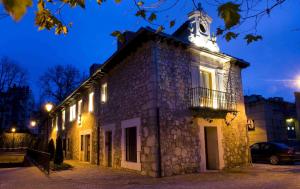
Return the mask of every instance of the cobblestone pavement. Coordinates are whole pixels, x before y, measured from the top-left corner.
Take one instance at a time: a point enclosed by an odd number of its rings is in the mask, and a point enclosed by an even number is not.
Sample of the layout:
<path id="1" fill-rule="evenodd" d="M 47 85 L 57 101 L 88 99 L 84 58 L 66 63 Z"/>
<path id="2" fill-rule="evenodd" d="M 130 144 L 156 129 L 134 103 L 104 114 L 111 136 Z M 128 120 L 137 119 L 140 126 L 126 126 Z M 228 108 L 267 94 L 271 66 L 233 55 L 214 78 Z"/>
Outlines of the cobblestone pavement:
<path id="1" fill-rule="evenodd" d="M 136 173 L 122 170 L 115 170 L 107 168 L 100 168 L 96 166 L 72 161 L 67 161 L 75 167 L 68 171 L 52 172 L 48 177 L 35 167 L 8 168 L 0 169 L 0 189 L 80 189 L 90 189 L 133 188 L 144 188 L 183 189 L 189 188 L 206 189 L 269 189 L 300 189 L 300 165 L 292 165 L 274 166 L 262 164 L 255 164 L 252 168 L 231 170 L 230 172 L 214 172 L 167 177 L 158 179 L 140 175 Z"/>

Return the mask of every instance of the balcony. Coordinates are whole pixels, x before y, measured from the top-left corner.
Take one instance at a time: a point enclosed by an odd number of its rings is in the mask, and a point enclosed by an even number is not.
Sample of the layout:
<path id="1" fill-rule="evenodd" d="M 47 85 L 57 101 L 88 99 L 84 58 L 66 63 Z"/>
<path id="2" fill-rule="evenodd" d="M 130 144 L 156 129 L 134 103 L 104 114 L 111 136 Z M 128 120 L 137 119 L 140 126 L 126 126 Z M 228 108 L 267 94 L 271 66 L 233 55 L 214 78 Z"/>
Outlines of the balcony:
<path id="1" fill-rule="evenodd" d="M 189 92 L 190 98 L 190 103 L 189 105 L 190 109 L 195 110 L 202 110 L 204 109 L 212 111 L 233 112 L 237 111 L 236 110 L 236 96 L 237 95 L 226 92 L 219 91 L 201 87 L 194 87 L 196 88 L 191 88 Z"/>

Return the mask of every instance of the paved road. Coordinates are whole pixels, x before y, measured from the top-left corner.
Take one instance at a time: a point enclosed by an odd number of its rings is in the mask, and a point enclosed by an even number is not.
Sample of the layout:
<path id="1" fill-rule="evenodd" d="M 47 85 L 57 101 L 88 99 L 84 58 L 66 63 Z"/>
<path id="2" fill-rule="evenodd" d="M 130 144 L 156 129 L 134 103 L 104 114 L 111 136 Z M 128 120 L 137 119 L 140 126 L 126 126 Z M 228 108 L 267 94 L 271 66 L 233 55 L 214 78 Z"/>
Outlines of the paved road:
<path id="1" fill-rule="evenodd" d="M 68 162 L 76 167 L 72 170 L 56 172 L 52 172 L 50 176 L 47 176 L 34 167 L 12 168 L 0 169 L 0 189 L 75 189 L 96 189 L 127 188 L 147 188 L 151 189 L 155 188 L 172 189 L 180 188 L 181 189 L 191 188 L 204 189 L 253 189 L 300 189 L 300 165 L 288 166 L 276 166 L 257 164 L 252 168 L 219 173 L 215 172 L 198 174 L 193 174 L 180 176 L 176 176 L 158 179 L 140 175 L 135 173 L 121 170 L 114 170 L 106 168 L 101 168 L 91 165 L 72 161 Z"/>

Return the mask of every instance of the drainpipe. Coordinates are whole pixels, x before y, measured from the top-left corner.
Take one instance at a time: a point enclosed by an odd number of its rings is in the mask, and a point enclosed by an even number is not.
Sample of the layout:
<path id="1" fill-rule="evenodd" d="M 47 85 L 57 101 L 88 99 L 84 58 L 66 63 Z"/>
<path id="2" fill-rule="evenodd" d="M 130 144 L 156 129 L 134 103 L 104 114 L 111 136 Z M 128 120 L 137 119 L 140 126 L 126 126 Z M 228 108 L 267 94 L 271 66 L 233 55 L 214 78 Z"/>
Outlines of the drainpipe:
<path id="1" fill-rule="evenodd" d="M 100 163 L 99 159 L 100 157 L 99 150 L 100 152 L 100 128 L 101 127 L 97 126 L 97 165 L 101 164 Z"/>
<path id="2" fill-rule="evenodd" d="M 157 161 L 158 159 L 157 164 L 157 172 L 158 172 L 157 176 L 158 178 L 162 177 L 162 171 L 161 158 L 162 160 L 161 155 L 161 148 L 160 131 L 160 114 L 159 110 L 160 110 L 158 106 L 156 109 L 156 120 L 157 128 L 156 126 L 157 130 Z"/>
<path id="3" fill-rule="evenodd" d="M 155 85 L 155 93 L 156 103 L 155 101 L 156 107 L 156 130 L 157 148 L 157 176 L 158 178 L 162 177 L 162 163 L 161 151 L 160 126 L 160 110 L 158 101 L 159 101 L 158 95 L 159 89 L 159 83 L 158 85 L 159 79 L 159 70 L 157 60 L 157 50 L 156 45 L 155 43 L 153 50 L 153 55 L 154 59 L 153 59 L 155 66 L 155 74 L 156 78 Z"/>

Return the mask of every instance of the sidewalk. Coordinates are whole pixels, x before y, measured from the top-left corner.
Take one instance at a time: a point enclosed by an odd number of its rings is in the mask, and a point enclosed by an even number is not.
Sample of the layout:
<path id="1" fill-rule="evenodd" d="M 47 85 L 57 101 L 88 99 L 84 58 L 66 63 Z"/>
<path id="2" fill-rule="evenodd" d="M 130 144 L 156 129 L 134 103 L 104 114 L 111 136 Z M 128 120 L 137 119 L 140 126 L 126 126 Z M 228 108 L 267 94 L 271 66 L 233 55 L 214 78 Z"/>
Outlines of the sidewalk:
<path id="1" fill-rule="evenodd" d="M 75 167 L 71 170 L 52 172 L 49 177 L 35 167 L 26 167 L 18 168 L 0 169 L 0 189 L 82 189 L 90 189 L 135 188 L 144 188 L 151 189 L 155 188 L 168 189 L 184 189 L 188 188 L 207 189 L 266 189 L 295 189 L 300 188 L 300 165 L 290 166 L 276 166 L 257 164 L 252 168 L 241 170 L 237 170 L 225 172 L 202 173 L 160 178 L 153 178 L 124 170 L 116 170 L 108 168 L 104 168 L 86 163 L 71 161 L 65 161 Z"/>

